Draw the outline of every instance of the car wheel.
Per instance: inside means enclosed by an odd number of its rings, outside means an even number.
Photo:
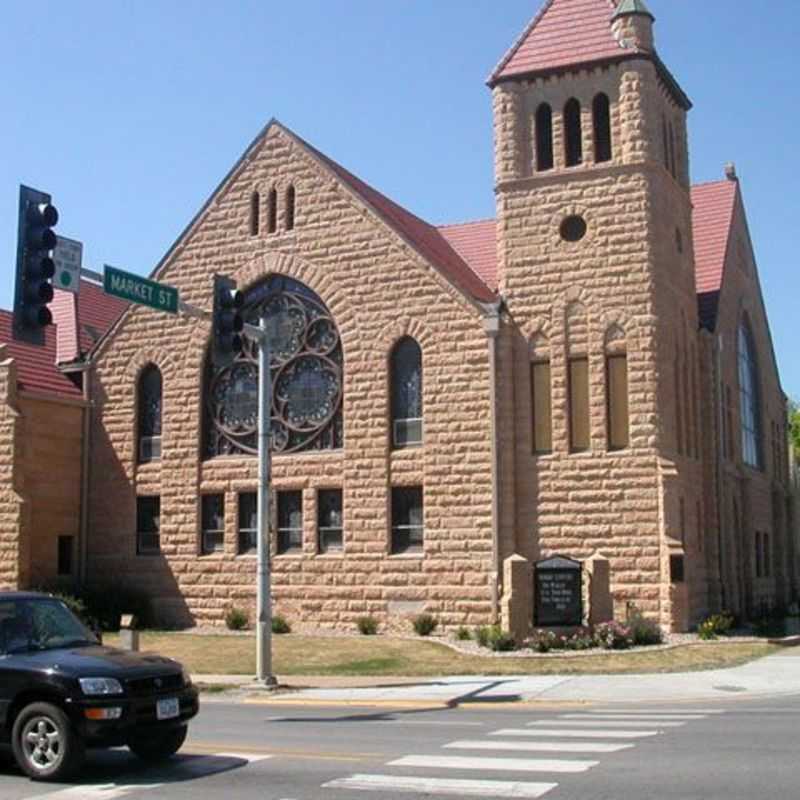
[[[12,732],[12,745],[15,758],[20,768],[33,780],[52,781],[60,780],[77,770],[83,760],[85,753],[84,745],[75,732],[66,714],[58,707],[49,703],[34,703],[24,707],[15,720]]]
[[[142,760],[152,762],[166,760],[176,753],[182,746],[187,736],[188,726],[183,726],[158,733],[154,733],[132,738],[128,744],[131,751]]]

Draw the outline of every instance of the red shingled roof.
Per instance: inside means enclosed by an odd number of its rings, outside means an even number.
[[[105,294],[99,286],[83,280],[77,297],[78,319],[75,319],[75,295],[58,291],[51,306],[55,324],[45,329],[45,344],[41,347],[15,341],[12,337],[12,312],[0,310],[0,345],[7,345],[7,355],[16,360],[19,389],[71,397],[82,397],[81,389],[58,369],[57,363],[73,360],[81,354],[89,351],[95,342],[116,320],[129,304]]]
[[[698,185],[692,188],[691,197],[693,205],[693,232],[695,256],[696,284],[701,325],[711,330],[715,327],[719,296],[722,285],[725,262],[739,186],[737,180],[726,180]]]
[[[333,171],[341,181],[345,184],[367,204],[394,230],[466,294],[481,302],[491,302],[497,299],[495,294],[452,246],[439,229],[408,211],[373,188],[292,132],[284,129]]]
[[[497,254],[496,223],[494,219],[439,226],[439,230],[442,234],[468,265],[482,280],[487,285],[496,291],[497,285]]]
[[[547,0],[544,6],[494,70],[490,78],[490,83],[503,78],[616,58],[637,51],[623,48],[612,34],[611,19],[617,4],[611,0]]]
[[[0,344],[5,344],[7,356],[13,358],[16,363],[19,389],[78,398],[82,396],[81,390],[69,378],[59,371],[56,365],[56,329],[53,325],[45,329],[45,345],[41,347],[18,342],[12,339],[12,312],[0,310]]]

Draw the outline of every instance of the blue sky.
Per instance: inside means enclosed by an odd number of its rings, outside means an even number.
[[[97,268],[106,263],[148,274],[256,133],[273,116],[397,201],[434,223],[494,216],[491,108],[485,77],[537,10],[541,0],[405,0],[402,4],[369,0],[325,0],[200,2],[54,0],[4,2],[0,45],[0,307],[12,306],[18,183],[50,191],[62,217],[57,231],[85,242],[84,265]],[[724,162],[734,159],[740,175],[785,391],[800,398],[800,361],[795,354],[800,272],[797,267],[798,196],[796,132],[800,127],[800,85],[797,80],[800,6],[795,0],[775,0],[768,4],[707,0],[647,0],[657,19],[658,50],[696,105],[690,116],[692,176],[695,182],[722,178]]]

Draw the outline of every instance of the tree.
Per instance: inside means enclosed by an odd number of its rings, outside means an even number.
[[[790,401],[789,406],[789,416],[791,435],[796,461],[800,462],[800,405],[794,401]]]

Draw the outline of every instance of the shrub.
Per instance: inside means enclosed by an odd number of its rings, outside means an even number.
[[[509,633],[504,631],[498,626],[492,626],[489,631],[488,642],[490,649],[496,652],[504,652],[516,650],[516,642],[513,636]]]
[[[362,635],[367,636],[377,635],[378,623],[376,619],[370,616],[365,616],[357,619],[356,622],[357,628]]]
[[[248,625],[249,621],[249,617],[246,611],[236,607],[231,607],[226,611],[225,618],[225,622],[228,629],[234,631],[244,630]]]
[[[95,629],[98,627],[97,620],[92,617],[84,601],[77,595],[62,591],[48,592],[54,597],[63,602],[72,612],[76,616],[90,629]]]
[[[633,644],[637,646],[648,646],[662,644],[664,641],[664,635],[660,626],[654,622],[643,617],[637,612],[629,621],[628,625],[631,631]]]
[[[565,646],[567,650],[577,651],[588,650],[595,646],[595,642],[591,631],[587,628],[582,628],[566,639]]]
[[[75,588],[66,591],[63,586],[43,587],[38,590],[49,593],[65,602],[72,611],[90,628],[103,631],[118,631],[120,627],[121,615],[132,614],[135,618],[135,626],[140,629],[152,626],[153,618],[149,596],[143,591],[122,585],[109,585],[101,584],[90,587]]]
[[[437,628],[438,624],[437,620],[430,614],[419,614],[413,621],[413,627],[417,635],[425,637],[430,635]]]
[[[723,611],[723,613],[710,616],[698,626],[698,634],[701,639],[706,640],[712,640],[717,638],[721,635],[727,635],[733,627],[735,621],[733,615]]]
[[[594,630],[594,638],[596,645],[609,650],[620,650],[629,648],[633,642],[633,636],[630,628],[615,621],[598,624]]]
[[[490,626],[480,626],[475,628],[474,635],[475,640],[480,647],[488,647],[491,629]]]
[[[472,639],[472,635],[469,629],[463,626],[458,628],[456,632],[456,639],[459,641],[467,641]]]
[[[272,617],[272,633],[277,634],[287,634],[291,633],[291,627],[287,620],[281,615],[277,614]]]
[[[539,629],[535,631],[528,644],[530,648],[541,653],[546,653],[553,649],[559,649],[561,642],[559,641],[560,637],[553,631]]]

